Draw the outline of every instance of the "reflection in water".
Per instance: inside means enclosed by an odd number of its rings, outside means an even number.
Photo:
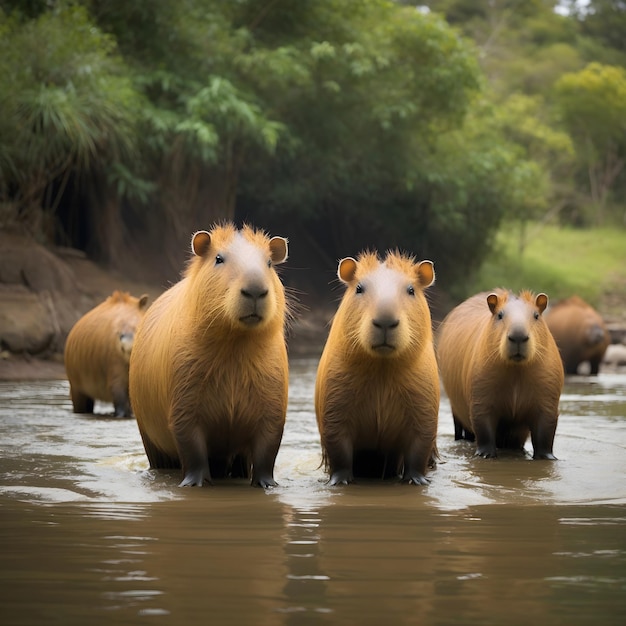
[[[496,460],[475,459],[471,443],[455,442],[447,400],[442,400],[438,444],[442,459],[425,488],[371,481],[338,488],[327,487],[320,465],[319,441],[312,403],[316,362],[295,360],[292,367],[288,421],[275,472],[280,487],[266,491],[251,488],[243,481],[222,481],[209,489],[178,489],[179,472],[149,471],[135,421],[110,419],[105,405],[97,416],[73,415],[66,382],[0,383],[0,608],[3,624],[215,623],[294,624],[500,624],[504,623],[621,624],[626,622],[626,379],[615,374],[567,380],[554,448],[559,462],[534,462],[528,454],[505,454]]]

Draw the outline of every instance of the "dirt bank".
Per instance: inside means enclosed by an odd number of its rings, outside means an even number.
[[[104,269],[88,259],[81,251],[67,248],[47,248],[26,237],[0,231],[0,380],[64,378],[63,350],[68,333],[78,319],[117,289],[127,291],[136,296],[147,293],[152,301],[169,286],[133,281],[118,273]],[[332,314],[331,308],[313,311],[294,302],[294,318],[289,331],[289,347],[292,354],[319,354],[326,334],[328,320]]]

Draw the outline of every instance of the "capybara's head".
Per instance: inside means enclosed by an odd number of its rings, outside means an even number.
[[[529,291],[522,291],[518,296],[506,291],[499,291],[487,295],[486,302],[492,316],[490,323],[490,345],[497,353],[500,359],[508,363],[517,364],[531,363],[541,352],[549,335],[549,331],[542,315],[548,304],[548,296],[542,292],[536,296]]]
[[[116,291],[107,299],[106,303],[112,307],[115,312],[113,325],[118,342],[119,351],[123,358],[128,362],[130,358],[136,330],[147,308],[148,300],[148,295],[144,294],[138,298],[132,296],[125,292]]]
[[[349,257],[340,260],[338,268],[338,277],[347,287],[340,308],[347,338],[353,346],[375,357],[395,357],[401,355],[411,348],[420,349],[432,336],[430,311],[423,290],[433,284],[435,276],[432,261],[415,262],[413,258],[398,252],[389,252],[382,261],[376,253],[364,252],[356,259]]]
[[[206,324],[217,327],[224,325],[232,329],[247,330],[259,330],[274,324],[278,327],[283,325],[286,311],[284,288],[275,270],[275,266],[286,261],[288,254],[287,238],[279,237],[269,237],[266,233],[246,225],[240,231],[232,223],[216,226],[210,231],[198,231],[193,235],[191,245],[194,256],[186,273],[192,284],[192,292],[196,298],[196,309]]]

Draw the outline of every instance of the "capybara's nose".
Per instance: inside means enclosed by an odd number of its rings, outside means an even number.
[[[387,330],[396,328],[399,324],[399,319],[393,317],[387,316],[383,316],[385,317],[380,317],[373,320],[372,322],[375,327],[383,330]]]
[[[522,329],[516,329],[511,332],[508,336],[508,340],[516,344],[521,344],[525,343],[529,340],[529,336],[527,332]]]
[[[268,293],[268,289],[263,286],[259,285],[250,285],[246,287],[241,289],[241,293],[244,297],[249,298],[254,300],[258,300],[266,297]]]

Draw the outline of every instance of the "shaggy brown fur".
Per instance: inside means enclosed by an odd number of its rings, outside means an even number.
[[[333,321],[317,372],[315,404],[324,462],[330,474],[330,484],[349,483],[357,476],[398,476],[400,472],[404,481],[416,484],[425,484],[428,464],[435,462],[439,402],[439,382],[432,337],[431,316],[423,291],[434,282],[434,270],[431,261],[415,262],[413,258],[390,251],[382,261],[375,253],[367,252],[354,259],[349,257],[339,262],[338,275],[347,288]]]
[[[550,307],[545,314],[546,322],[556,341],[567,374],[577,374],[579,364],[589,362],[591,375],[598,375],[599,367],[607,348],[610,344],[610,335],[602,318],[596,310],[578,296],[572,296]]]
[[[125,292],[115,291],[112,295],[78,320],[69,333],[65,347],[65,367],[70,386],[70,392],[74,413],[92,413],[95,400],[114,403],[115,417],[131,417],[129,397],[129,360],[136,329],[146,310],[148,298],[146,294],[137,299]]]
[[[287,259],[287,241],[280,237],[269,238],[265,233],[247,226],[238,231],[232,223],[194,234],[192,241],[193,258],[181,280],[158,298],[150,309],[139,329],[131,360],[130,375],[131,400],[150,465],[154,468],[183,467],[182,485],[201,485],[215,477],[238,474],[232,461],[242,459],[242,475],[251,475],[252,485],[274,486],[273,470],[283,431],[287,407],[288,365],[284,333],[286,314],[285,290],[273,266]]]
[[[442,380],[452,408],[456,438],[476,439],[476,454],[485,457],[496,457],[496,448],[522,449],[530,431],[535,458],[554,459],[553,442],[558,420],[559,402],[564,380],[563,370],[557,347],[542,316],[549,300],[545,294],[534,295],[526,290],[517,296],[504,289],[490,294],[484,293],[473,296],[453,309],[443,321],[437,333],[437,352]]]

